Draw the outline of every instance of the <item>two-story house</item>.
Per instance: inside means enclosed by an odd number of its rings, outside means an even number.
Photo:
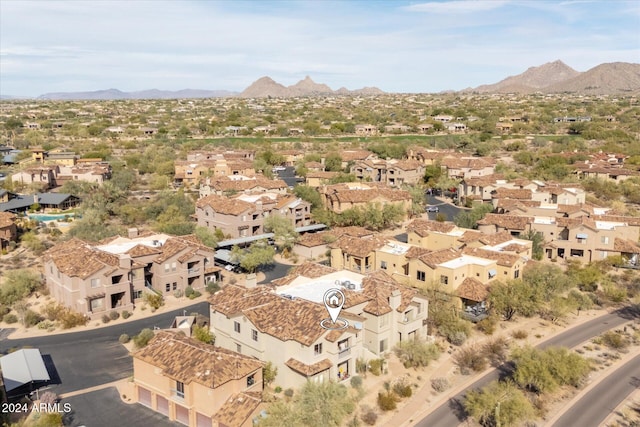
[[[17,226],[15,221],[17,217],[15,214],[8,212],[0,212],[0,251],[5,249],[9,246],[10,242],[17,242]]]
[[[347,183],[330,185],[319,188],[319,190],[324,207],[336,213],[341,213],[346,210],[358,207],[363,208],[370,204],[380,204],[378,205],[392,204],[396,205],[405,213],[404,219],[408,218],[408,213],[412,205],[412,199],[410,193],[404,190],[393,189],[381,184],[367,183]]]
[[[249,426],[261,401],[261,394],[263,386],[262,374],[263,362],[213,345],[203,343],[177,332],[159,331],[145,347],[133,353],[133,363],[135,391],[135,401],[164,415],[173,421],[192,427],[236,427]]]
[[[161,294],[184,290],[189,286],[196,290],[203,290],[207,282],[218,281],[220,268],[213,265],[214,251],[200,243],[195,236],[186,236],[174,237],[163,234],[147,234],[139,236],[109,238],[96,245],[75,238],[58,244],[49,249],[44,256],[44,277],[51,294],[59,303],[76,311],[91,316],[101,315],[111,310],[131,310],[136,303],[141,302],[144,292],[155,292]]]

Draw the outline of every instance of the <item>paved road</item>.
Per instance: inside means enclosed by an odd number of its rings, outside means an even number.
[[[556,421],[553,426],[563,427],[584,426],[598,426],[608,415],[612,413],[621,402],[632,392],[640,387],[640,353],[638,355],[611,373],[605,378],[595,387],[587,393]]]
[[[61,400],[62,404],[69,403],[71,407],[71,412],[63,415],[64,426],[79,427],[77,426],[100,427],[127,426],[144,427],[175,427],[183,425],[176,422],[172,422],[166,417],[140,404],[126,404],[122,402],[116,389],[112,387],[107,389],[92,392],[85,394],[67,398]]]
[[[267,284],[276,279],[286,276],[288,272],[293,266],[276,262],[274,264],[265,268],[263,266],[259,270],[265,274],[265,279],[259,282],[259,284]]]
[[[570,329],[542,343],[536,347],[543,348],[550,346],[560,346],[573,347],[610,329],[618,326],[630,320],[640,318],[640,313],[627,309],[623,309],[600,317]],[[473,389],[478,389],[506,374],[508,367],[503,365],[499,369],[489,372],[472,384],[466,389],[452,397],[449,401],[443,403],[415,425],[417,427],[446,427],[457,426],[465,420],[466,416],[463,409],[462,404],[466,392]],[[585,426],[594,424],[584,424],[574,423],[573,426]]]
[[[429,212],[428,215],[429,219],[434,220],[438,214],[441,213],[445,215],[447,221],[452,221],[458,214],[462,209],[452,204],[444,202],[434,196],[430,195],[425,195],[426,200],[425,201],[427,206],[438,206],[439,212],[437,213],[433,212]]]
[[[52,391],[58,394],[79,390],[115,381],[132,375],[132,363],[127,351],[118,341],[119,336],[124,333],[132,336],[140,332],[142,328],[164,328],[169,327],[175,315],[183,315],[183,308],[174,311],[143,319],[109,327],[92,330],[14,340],[4,339],[0,341],[0,352],[4,353],[11,348],[17,348],[28,347],[39,348],[51,370],[52,384]],[[185,308],[187,314],[197,312],[209,317],[208,303],[202,302]]]

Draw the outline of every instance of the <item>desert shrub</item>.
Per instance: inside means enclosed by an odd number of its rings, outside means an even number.
[[[48,405],[52,405],[56,403],[58,401],[58,397],[57,394],[50,391],[46,391],[40,395],[40,402]]]
[[[380,409],[386,411],[395,410],[397,406],[397,398],[395,394],[388,392],[379,392],[377,398],[377,403]]]
[[[438,359],[439,355],[439,350],[436,345],[419,340],[409,340],[407,341],[403,341],[397,344],[394,349],[395,354],[403,363],[405,367],[417,367],[428,366],[430,361]]]
[[[122,313],[123,320],[124,319],[129,319],[127,318],[131,317],[132,313],[126,310],[125,309]]]
[[[24,315],[24,320],[23,322],[26,327],[30,327],[35,326],[39,323],[44,319],[40,314],[28,308]]]
[[[162,295],[155,293],[146,293],[144,297],[145,300],[152,308],[156,310],[161,307],[164,303]]]
[[[411,397],[412,393],[412,390],[410,385],[405,383],[401,381],[402,382],[398,382],[393,385],[393,392],[402,398]]]
[[[177,290],[173,291],[173,294],[175,298],[179,298],[183,297],[184,293],[181,289],[175,289]]]
[[[372,426],[376,424],[378,417],[378,415],[375,409],[367,407],[362,409],[361,420],[366,424]]]
[[[354,376],[350,378],[350,383],[353,388],[358,388],[362,387],[363,383],[363,381],[362,377],[358,376]]]
[[[381,375],[384,362],[384,359],[374,359],[370,361],[369,362],[369,370],[372,374],[377,376]]]
[[[294,390],[291,388],[289,388],[284,391],[284,395],[289,398],[293,397],[294,393]]]
[[[111,317],[110,319],[109,315],[105,314],[103,315],[102,315],[101,319],[104,324],[105,322],[105,324],[110,322],[111,321]]]
[[[508,347],[508,341],[503,337],[496,337],[485,342],[482,347],[482,352],[492,365],[496,366],[501,364],[506,360]]]
[[[466,342],[468,336],[466,332],[460,331],[456,331],[458,332],[454,332],[449,335],[447,335],[447,340],[452,344],[456,346],[460,346],[464,344],[464,342]]]
[[[54,322],[46,319],[44,320],[43,320],[37,324],[38,329],[44,330],[53,329],[55,326]]]
[[[185,289],[184,294],[187,298],[191,298],[195,291],[194,290],[191,286],[187,286]]]
[[[516,330],[511,333],[511,336],[515,339],[526,339],[528,336],[528,332],[525,330],[519,329],[521,330]]]
[[[264,365],[263,370],[263,381],[265,385],[268,385],[272,383],[275,379],[277,375],[278,371],[277,367],[273,365],[273,363],[269,361]]]
[[[189,297],[189,299],[194,299],[199,297],[203,294],[197,290],[194,290],[192,294]]]
[[[7,314],[11,311],[10,307],[9,307],[5,305],[0,305],[0,318],[4,317]]]
[[[276,392],[274,393],[278,393],[282,392],[282,387],[278,386],[276,386],[274,390]]]
[[[215,282],[208,282],[206,286],[206,290],[209,294],[213,294],[218,291],[220,290],[220,286]]]
[[[471,345],[459,349],[453,356],[454,361],[459,368],[461,373],[465,375],[469,374],[472,371],[479,372],[485,369],[487,364],[487,361],[482,351],[476,346]]]
[[[112,320],[116,320],[120,317],[120,313],[116,311],[111,311],[109,314],[110,319]]]
[[[121,344],[125,344],[129,342],[130,340],[130,336],[127,334],[121,334],[119,338],[119,341]]]
[[[612,331],[608,331],[600,336],[601,342],[606,346],[612,349],[619,350],[623,350],[627,348],[630,342],[621,334],[617,332]]]
[[[497,324],[497,320],[495,317],[491,316],[482,320],[476,324],[477,329],[487,335],[492,335],[495,331]]]
[[[148,328],[146,328],[141,330],[141,332],[137,335],[133,337],[133,340],[136,347],[139,348],[145,347],[153,337],[154,335],[153,331]]]
[[[450,387],[450,383],[449,382],[446,378],[442,377],[436,377],[438,378],[433,378],[431,381],[431,386],[433,390],[439,393],[440,393],[446,390]]]
[[[83,314],[75,312],[69,309],[65,309],[63,313],[59,316],[59,320],[61,325],[63,329],[68,329],[73,327],[86,325],[89,322],[90,318]]]
[[[363,358],[357,358],[356,361],[356,373],[366,373],[367,369],[367,361]]]
[[[65,307],[57,303],[52,301],[45,305],[42,310],[42,314],[49,320],[54,321],[59,320],[62,315],[63,315],[65,311]]]
[[[18,319],[16,315],[12,313],[11,313],[4,315],[3,320],[6,323],[10,324],[17,323],[18,321]]]

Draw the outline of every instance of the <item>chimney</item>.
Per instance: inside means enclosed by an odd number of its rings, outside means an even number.
[[[39,195],[35,194],[33,196],[34,201],[33,199],[34,204],[38,204],[39,202],[38,196]]]
[[[395,310],[400,306],[401,302],[401,294],[400,290],[396,289],[394,290],[393,290],[389,298],[389,304],[392,309]]]
[[[139,232],[138,228],[134,228],[129,228],[128,231],[128,238],[132,239],[138,237],[139,233]]]

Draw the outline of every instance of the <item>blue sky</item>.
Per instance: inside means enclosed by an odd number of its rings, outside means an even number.
[[[499,0],[455,1],[253,1],[66,1],[0,0],[0,94],[35,96],[46,92],[95,90],[113,88],[128,91],[151,89],[177,90],[183,88],[241,90],[265,74],[288,86],[307,76],[334,89],[376,86],[388,92],[436,92],[494,83],[510,75],[518,74],[530,67],[559,59],[580,72],[602,63],[619,61],[640,63],[640,0],[582,1]]]

